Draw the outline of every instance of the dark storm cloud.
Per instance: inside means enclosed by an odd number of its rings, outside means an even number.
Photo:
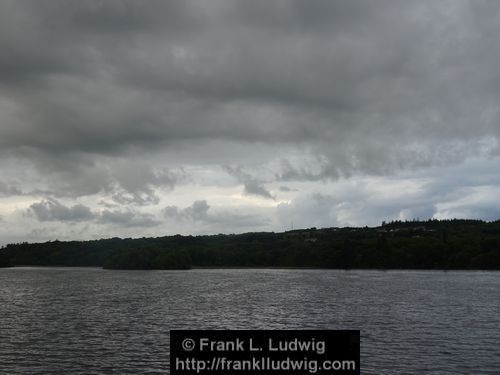
[[[374,223],[390,218],[464,215],[494,217],[498,205],[491,199],[500,183],[492,177],[492,163],[471,178],[467,169],[445,174],[450,165],[462,165],[474,157],[495,160],[500,154],[500,47],[500,4],[493,1],[400,0],[360,1],[241,0],[181,1],[7,0],[0,2],[0,187],[3,220],[14,229],[19,227],[14,207],[24,204],[31,216],[49,227],[64,222],[76,231],[81,226],[120,230],[133,227],[162,229],[156,216],[163,215],[172,230],[227,231],[239,228],[266,228],[275,218],[288,228],[293,217],[296,226]],[[416,193],[392,201],[393,194],[384,195],[375,187],[365,189],[354,184],[341,193],[335,189],[347,180],[405,175],[409,180],[420,171],[432,174],[433,167],[442,172]],[[226,208],[211,206],[237,180],[244,194],[265,198],[271,206],[284,197],[290,200],[272,212],[238,205],[233,199]],[[207,197],[187,207],[170,206],[159,212],[169,193],[168,202],[191,195]],[[234,166],[225,170],[232,178],[220,174],[220,165]],[[401,186],[395,183],[386,188],[397,194]],[[70,200],[83,196],[88,207]],[[37,201],[25,202],[18,195],[31,196]]]
[[[110,194],[114,201],[121,204],[145,205],[159,203],[156,191],[159,188],[170,190],[174,189],[175,185],[185,178],[185,174],[181,167],[174,170],[162,167],[152,167],[143,156],[140,160],[121,158],[100,158],[95,154],[88,154],[80,152],[74,152],[63,155],[56,155],[32,149],[24,150],[18,154],[32,161],[37,171],[41,173],[40,180],[45,181],[48,188],[44,191],[31,190],[35,194],[51,195],[57,197],[74,197],[98,194]],[[0,194],[4,190],[0,182]],[[12,193],[16,188],[10,187]]]
[[[330,178],[359,171],[378,174],[402,168],[432,164],[441,156],[434,153],[434,140],[463,141],[499,134],[499,50],[496,36],[500,30],[497,20],[500,7],[494,2],[394,1],[369,2],[365,1],[210,1],[143,1],[4,1],[1,6],[0,61],[0,81],[2,116],[0,143],[3,150],[33,148],[49,154],[83,152],[112,155],[124,153],[131,146],[142,148],[171,144],[182,140],[227,139],[273,143],[304,143],[327,158],[329,165],[321,172]],[[440,152],[454,161],[457,157],[452,150]],[[411,149],[412,142],[420,142],[424,149]]]

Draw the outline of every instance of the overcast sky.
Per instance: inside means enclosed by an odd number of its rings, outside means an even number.
[[[474,218],[493,220],[500,218],[500,2],[475,0],[362,1],[186,0],[178,1],[2,0],[0,4],[0,245],[12,242],[215,233],[287,230],[291,228],[376,225],[393,219]]]

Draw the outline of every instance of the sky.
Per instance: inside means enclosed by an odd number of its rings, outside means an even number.
[[[376,226],[391,220],[466,218],[493,220],[500,219],[500,1],[454,0],[361,0],[256,0],[102,1],[78,0],[0,1],[0,245],[16,242],[127,237],[274,231],[313,227]]]

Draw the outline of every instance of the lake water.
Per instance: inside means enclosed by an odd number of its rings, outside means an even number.
[[[361,374],[500,374],[500,272],[369,271],[313,270],[252,270],[130,271],[109,271],[92,268],[0,268],[0,374],[146,374],[167,373],[169,358],[169,329],[361,329]]]

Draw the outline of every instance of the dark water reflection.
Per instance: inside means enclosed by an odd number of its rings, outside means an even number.
[[[0,374],[145,374],[164,373],[168,371],[169,329],[293,329],[361,329],[361,361],[363,374],[500,374],[500,272],[360,271],[312,270],[203,270],[181,271],[110,271],[88,268],[17,268],[0,270]]]

